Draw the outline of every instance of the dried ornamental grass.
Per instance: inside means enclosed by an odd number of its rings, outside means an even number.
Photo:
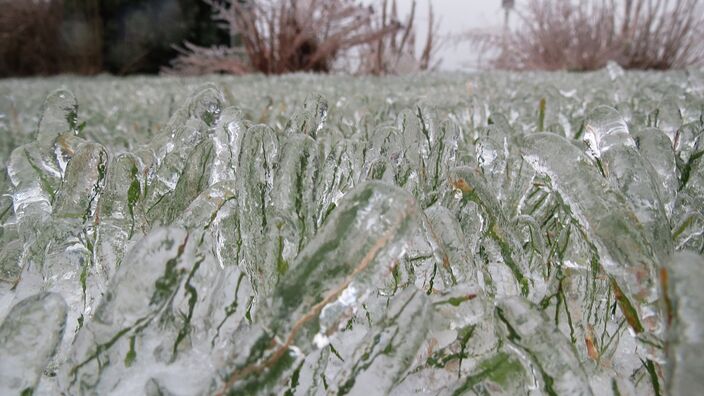
[[[487,61],[494,67],[513,70],[564,70],[579,71],[594,70],[604,67],[608,61],[613,61],[628,69],[680,69],[704,64],[704,42],[703,38],[704,14],[701,0],[627,0],[623,2],[612,0],[596,0],[583,2],[544,0],[530,0],[526,6],[518,11],[519,19],[517,26],[502,33],[484,32],[470,32],[468,36],[481,50],[495,54]]]

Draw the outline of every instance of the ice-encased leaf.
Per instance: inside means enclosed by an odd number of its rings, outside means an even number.
[[[24,251],[24,248],[21,240],[17,239],[12,239],[5,242],[3,246],[0,250],[0,275],[1,281],[13,286],[14,286],[19,279],[22,271],[22,255]]]
[[[562,137],[548,133],[529,135],[524,138],[522,151],[525,159],[536,171],[549,177],[552,187],[561,194],[584,229],[591,238],[599,254],[601,266],[623,293],[620,303],[625,315],[629,318],[629,323],[637,333],[645,328],[652,331],[660,328],[660,320],[656,314],[656,303],[658,299],[657,271],[659,265],[654,258],[652,248],[645,237],[643,228],[621,194],[613,189],[606,179],[602,177],[590,161],[578,148]],[[568,167],[562,165],[569,162],[573,165]]]
[[[607,106],[599,106],[590,113],[585,125],[584,139],[589,147],[591,154],[595,157],[600,158],[604,152],[616,145],[620,146],[635,147],[635,143],[630,136],[626,122],[616,110]]]
[[[280,158],[280,164],[274,177],[273,194],[273,213],[279,217],[282,224],[278,227],[283,235],[284,241],[280,242],[291,246],[287,251],[284,260],[291,261],[317,230],[316,213],[311,210],[311,204],[315,202],[318,194],[316,190],[320,169],[317,143],[309,136],[297,134],[289,136],[283,143]]]
[[[63,335],[66,318],[67,305],[60,295],[53,293],[40,293],[20,301],[11,309],[0,328],[0,391],[4,394],[32,394],[39,381],[43,371],[54,353]]]
[[[242,235],[242,253],[244,260],[245,269],[255,290],[267,296],[273,288],[277,278],[275,268],[265,267],[266,255],[261,253],[260,248],[268,244],[270,227],[274,226],[270,211],[273,199],[274,179],[278,168],[279,152],[279,145],[276,135],[273,130],[265,126],[253,126],[247,130],[242,142],[237,179],[237,189],[236,194],[239,201],[239,216],[240,228],[248,231]]]
[[[189,116],[204,121],[207,125],[211,126],[219,119],[224,101],[222,93],[218,91],[214,84],[208,83],[197,89],[190,99],[187,107]]]
[[[217,122],[220,116],[224,102],[223,94],[211,83],[206,83],[194,88],[192,92],[180,106],[174,111],[161,134],[170,134],[185,123],[190,119],[196,119],[210,126]]]
[[[469,250],[465,244],[465,237],[459,223],[448,209],[440,205],[435,205],[425,210],[431,229],[432,237],[436,239],[442,254],[442,261],[444,269],[452,276],[452,283],[462,282],[476,281],[476,267]]]
[[[380,277],[389,275],[394,258],[401,256],[405,250],[406,238],[416,225],[418,213],[414,200],[407,194],[395,187],[376,182],[369,182],[356,188],[345,196],[339,207],[335,209],[315,239],[310,242],[291,265],[290,272],[282,280],[273,296],[268,316],[272,318],[271,330],[277,334],[292,333],[294,325],[288,318],[305,318],[310,311],[321,313],[321,319],[328,304],[347,303],[339,298],[347,291],[353,301],[362,299],[376,287],[382,286]],[[304,331],[309,337],[300,337],[311,341],[317,333],[323,334],[334,327],[319,328],[313,333],[308,332],[320,326],[313,323],[295,331]],[[339,319],[326,318],[332,327]],[[305,295],[298,299],[299,290],[306,290]]]
[[[325,345],[325,339],[340,327],[355,307],[377,288],[382,286],[382,279],[390,274],[394,261],[403,254],[406,237],[416,224],[418,211],[414,200],[399,188],[376,182],[367,182],[347,194],[314,239],[304,248],[275,289],[271,298],[257,313],[257,322],[265,324],[262,330],[255,330],[248,336],[257,340],[241,366],[235,368],[228,378],[225,388],[251,392],[266,389],[275,389],[281,375],[290,371],[297,355],[309,353],[316,344],[319,348]]]
[[[677,132],[675,141],[672,145],[682,166],[683,166],[690,162],[692,156],[702,151],[704,147],[704,129],[701,122],[694,122],[682,126]]]
[[[654,170],[649,162],[641,156],[637,149],[636,139],[630,134],[624,118],[615,110],[602,105],[587,117],[585,136],[592,146],[598,141],[597,153],[600,169],[613,185],[621,191],[632,208],[635,215],[646,231],[646,235],[658,258],[661,263],[667,260],[672,252],[672,247],[668,217],[665,211],[660,193],[659,183],[652,176]]]
[[[207,188],[211,175],[213,171],[212,166],[214,154],[214,144],[212,140],[208,139],[203,139],[193,150],[188,158],[183,172],[180,176],[173,191],[173,196],[168,199],[168,208],[163,219],[158,219],[166,224],[171,223],[179,214],[183,212],[202,191]]]
[[[247,130],[242,113],[239,109],[233,107],[229,107],[224,109],[218,121],[213,127],[212,138],[214,149],[214,154],[213,167],[210,177],[209,184],[211,185],[221,181],[234,179],[239,165],[238,161],[243,137]]]
[[[442,197],[444,182],[443,178],[447,175],[450,169],[460,164],[460,147],[464,146],[464,131],[455,123],[451,121],[443,121],[437,129],[436,143],[431,146],[428,162],[427,171],[428,175],[427,180],[427,204],[431,205]]]
[[[295,113],[288,122],[284,129],[284,135],[301,134],[309,136],[313,138],[317,138],[317,134],[325,127],[328,111],[328,103],[324,96],[317,94],[313,94],[305,98],[302,110]]]
[[[646,236],[659,262],[665,262],[673,252],[670,228],[668,217],[660,196],[660,190],[656,179],[652,177],[653,173],[652,167],[633,147],[621,146],[614,146],[602,155],[601,162],[608,179],[618,188],[627,200],[634,214],[645,230]]]
[[[393,297],[382,319],[377,321],[355,348],[353,354],[331,382],[327,393],[334,395],[389,394],[399,383],[413,362],[419,348],[426,337],[433,319],[433,307],[428,297],[420,290],[409,288]]]
[[[353,151],[353,142],[342,137],[338,136],[329,143],[333,146],[329,151],[326,157],[321,159],[320,170],[317,180],[317,185],[315,189],[317,195],[312,203],[317,207],[314,212],[317,212],[316,221],[316,228],[320,228],[331,212],[338,204],[343,195],[353,187],[357,180],[359,169],[355,167],[353,154],[348,151]]]
[[[129,224],[131,230],[133,230],[135,221],[140,215],[140,210],[138,203],[143,194],[141,165],[138,158],[130,154],[120,154],[110,159],[107,168],[107,173],[105,177],[105,185],[102,192],[102,199],[100,199],[98,209],[101,220],[115,222],[126,225]]]
[[[145,214],[150,223],[163,224],[169,224],[164,219],[171,219],[171,203],[179,198],[173,194],[182,176],[187,173],[191,174],[204,170],[196,164],[191,168],[187,166],[191,156],[208,157],[207,153],[213,148],[203,138],[206,126],[201,120],[190,119],[185,125],[170,133],[165,147],[160,147],[155,151],[149,152],[148,157],[142,159],[149,168],[144,193]],[[206,155],[201,154],[204,150]]]
[[[59,217],[78,218],[84,221],[93,217],[103,188],[107,169],[108,157],[107,151],[100,145],[93,143],[85,143],[80,145],[67,165],[65,177],[57,196],[54,208],[54,214]]]
[[[505,340],[518,349],[518,354],[527,364],[544,392],[551,395],[569,394],[574,395],[593,395],[590,386],[572,345],[566,337],[551,325],[548,318],[529,302],[521,297],[513,297],[498,301],[496,309],[497,320]]]
[[[478,363],[477,367],[471,374],[439,393],[441,395],[448,395],[457,396],[469,394],[504,395],[512,395],[523,392],[528,382],[526,371],[518,357],[506,352],[499,352]]]
[[[639,151],[645,160],[651,164],[652,168],[655,172],[656,179],[659,183],[658,187],[668,218],[672,216],[675,203],[675,198],[678,187],[676,157],[670,141],[666,135],[658,129],[654,128],[646,128],[632,132]]]
[[[517,239],[511,228],[501,205],[494,193],[479,170],[468,167],[458,167],[450,171],[450,184],[461,194],[464,201],[474,202],[481,207],[486,218],[486,223],[483,232],[495,243],[503,263],[513,276],[522,295],[527,296],[529,292],[530,286],[527,267],[517,243]]]
[[[701,303],[704,298],[701,284],[704,279],[704,260],[701,256],[691,252],[676,253],[667,267],[665,281],[667,288],[667,302],[669,306],[671,321],[668,331],[667,346],[668,359],[666,379],[666,385],[669,395],[685,395],[697,393],[704,383],[701,373],[704,372],[704,361],[700,358],[704,352],[704,311]]]
[[[31,147],[21,146],[13,151],[8,162],[7,170],[12,186],[13,210],[19,222],[36,222],[45,219],[52,212],[51,204],[57,188],[60,175],[49,175],[37,166],[33,157],[30,153]]]
[[[657,107],[657,108],[652,115],[654,126],[662,130],[670,139],[674,145],[677,131],[683,123],[681,111],[677,103],[677,99],[672,97],[666,97]]]
[[[44,144],[51,142],[62,133],[74,133],[77,125],[77,119],[78,103],[73,93],[65,89],[58,89],[47,96],[44,102],[41,118],[40,117],[35,140]]]
[[[220,211],[228,204],[228,209],[237,208],[237,202],[235,193],[236,189],[236,184],[230,180],[213,184],[195,198],[191,200],[187,208],[182,211],[175,222],[190,230],[205,229],[209,228],[215,222],[219,220]],[[233,232],[236,230],[228,230]]]
[[[172,299],[182,278],[193,263],[186,263],[182,258],[189,234],[181,228],[160,228],[151,232],[127,253],[121,265],[110,282],[110,288],[96,309],[92,320],[78,332],[71,352],[62,374],[63,385],[77,392],[104,391],[111,388],[120,379],[114,375],[100,375],[106,370],[121,372],[119,366],[125,358],[126,348],[132,343],[131,351],[134,347],[134,341],[130,341],[152,322],[158,320],[157,316]],[[144,351],[145,356],[151,353]]]

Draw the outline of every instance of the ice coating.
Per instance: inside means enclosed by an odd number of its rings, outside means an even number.
[[[54,353],[64,331],[67,305],[60,295],[53,293],[41,293],[22,300],[12,307],[7,317],[0,326],[0,390],[5,394],[32,394],[49,360]]]
[[[61,88],[49,94],[44,101],[42,113],[38,123],[35,140],[44,143],[50,143],[58,136],[63,133],[76,133],[77,119],[78,103],[73,93],[67,89]]]
[[[629,133],[628,127],[622,116],[614,109],[607,106],[599,106],[590,113],[585,123],[584,139],[587,144],[592,155],[599,158],[607,151],[616,146],[620,146],[635,147],[635,143]]]
[[[667,294],[672,319],[668,339],[668,363],[666,381],[667,390],[673,395],[683,395],[695,392],[702,384],[701,372],[704,368],[700,358],[704,348],[704,334],[701,329],[704,321],[704,313],[701,307],[701,288],[698,286],[704,276],[704,261],[701,256],[691,252],[682,252],[675,255],[667,268],[666,282],[668,287]]]
[[[496,308],[496,316],[505,338],[519,349],[518,355],[525,359],[530,366],[542,376],[538,385],[548,394],[559,394],[592,395],[592,391],[572,345],[568,342],[567,338],[552,325],[546,325],[550,321],[527,301],[520,297],[512,297],[507,299],[499,301]]]
[[[677,167],[675,153],[670,141],[662,131],[656,128],[646,128],[632,133],[637,145],[638,149],[642,156],[652,167],[646,167],[655,181],[668,218],[671,218],[675,203],[678,188]]]
[[[665,208],[663,195],[667,193],[657,177],[653,177],[654,170],[650,162],[639,151],[641,140],[630,134],[622,115],[615,110],[601,105],[587,117],[587,123],[585,135],[599,141],[597,158],[602,171],[610,182],[625,195],[636,216],[645,229],[648,239],[661,263],[667,261],[672,253],[672,246],[668,216]],[[667,149],[663,146],[659,152],[667,153]]]
[[[704,242],[704,191],[702,141],[700,71],[665,75],[629,73],[612,66],[597,73],[431,75],[382,79],[308,76],[263,77],[175,79],[169,78],[10,80],[0,81],[0,224],[0,329],[28,325],[33,331],[12,334],[1,347],[42,346],[3,356],[23,358],[22,371],[0,370],[22,379],[7,394],[30,388],[37,394],[450,394],[688,394],[696,384],[700,297],[696,287]],[[46,315],[43,328],[27,318]],[[57,307],[50,314],[36,307]]]
[[[589,162],[588,158],[567,140],[553,134],[536,134],[525,137],[523,155],[527,162],[539,172],[549,177],[555,188],[566,200],[586,233],[590,234],[597,250],[602,258],[601,265],[604,269],[615,281],[618,288],[624,292],[624,310],[633,309],[632,305],[642,312],[636,317],[630,317],[630,323],[638,333],[643,330],[643,319],[652,314],[644,307],[639,308],[641,303],[647,306],[655,304],[658,297],[657,271],[659,264],[636,216],[629,207],[625,197],[612,188],[608,183]],[[660,322],[652,321],[648,328],[653,331],[660,331]],[[568,160],[573,161],[573,166],[565,167],[560,165]]]

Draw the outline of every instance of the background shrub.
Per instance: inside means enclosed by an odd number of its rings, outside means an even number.
[[[224,73],[241,74],[252,72],[267,74],[281,74],[299,71],[325,73],[333,71],[341,71],[363,74],[393,74],[431,69],[437,64],[434,60],[437,41],[437,31],[431,7],[429,15],[429,32],[420,56],[416,56],[414,24],[417,4],[413,0],[411,12],[402,24],[398,16],[396,1],[383,0],[379,5],[380,12],[375,12],[374,7],[364,5],[354,0],[267,0],[259,1],[237,0],[205,0],[214,8],[214,20],[231,35],[230,46],[200,46],[187,42],[178,50],[182,53],[162,72],[169,74],[194,75],[212,73]]]
[[[582,71],[602,68],[609,61],[614,61],[627,69],[677,69],[704,64],[704,42],[703,38],[704,14],[701,0],[594,0],[590,1],[530,0],[524,7],[517,10],[519,21],[516,26],[501,33],[471,32],[468,37],[482,50],[488,53],[488,65],[498,68],[516,70],[567,70]]]

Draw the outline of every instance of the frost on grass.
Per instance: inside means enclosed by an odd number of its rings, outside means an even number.
[[[697,393],[702,380],[704,209],[704,76],[700,73],[642,74],[606,71],[590,74],[495,74],[376,79],[313,76],[213,78],[211,83],[171,78],[12,80],[0,82],[0,223],[0,394],[441,394],[656,395]]]

